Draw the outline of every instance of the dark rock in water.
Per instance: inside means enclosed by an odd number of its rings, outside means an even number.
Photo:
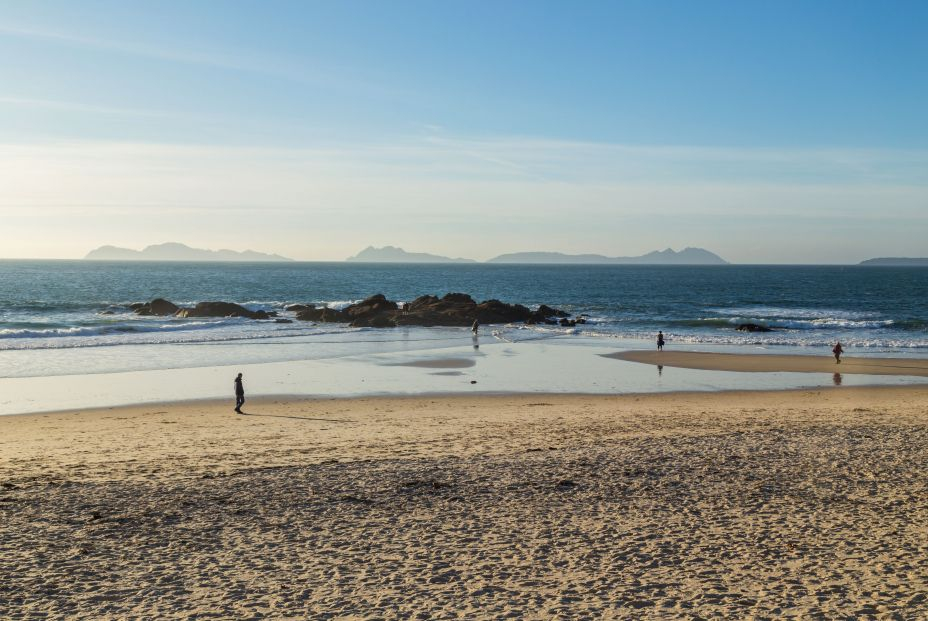
[[[409,311],[415,311],[425,307],[430,306],[434,304],[439,302],[439,298],[435,296],[429,295],[424,295],[417,298],[409,304]]]
[[[536,313],[544,317],[556,317],[561,318],[570,316],[564,311],[550,307],[546,305],[541,304],[536,312]]]
[[[253,319],[268,319],[269,317],[266,311],[252,311],[234,303],[218,301],[210,301],[206,302],[200,302],[192,309],[187,308],[178,310],[176,316],[186,318],[201,317],[241,317]]]
[[[571,327],[576,326],[577,322],[576,320],[572,320],[565,318],[561,318],[559,322],[559,325],[563,327]]]
[[[527,307],[520,305],[512,305],[493,299],[475,305],[476,319],[481,323],[486,324],[520,322],[524,322],[532,316],[532,312]]]
[[[275,318],[275,323],[286,324],[293,323],[293,320],[285,318],[277,318],[276,320]]]
[[[769,332],[774,331],[770,328],[759,324],[751,323],[745,323],[740,325],[736,328],[738,331],[755,332]]]
[[[353,320],[357,319],[370,318],[381,313],[397,310],[397,303],[389,300],[382,294],[377,294],[366,299],[358,303],[348,306],[343,310],[344,314]]]
[[[343,322],[355,327],[438,326],[470,327],[476,319],[480,324],[493,324],[519,322],[556,323],[552,317],[567,316],[565,312],[545,306],[533,311],[519,304],[509,304],[496,300],[488,300],[478,304],[471,296],[463,293],[449,293],[441,298],[430,295],[421,296],[402,308],[381,294],[375,295],[339,311],[331,309],[307,307],[297,311],[297,319],[307,321],[332,322]]]
[[[442,301],[448,304],[476,305],[476,302],[468,294],[460,293],[447,293],[442,299]]]
[[[285,310],[293,312],[298,312],[315,308],[315,305],[294,304],[285,307]]]
[[[158,298],[146,303],[141,303],[131,304],[130,307],[136,314],[146,316],[168,316],[176,314],[180,308],[176,305],[164,299]]]
[[[179,308],[179,307],[171,302],[160,298],[151,301],[149,304],[152,314],[160,316],[166,316],[175,314]]]

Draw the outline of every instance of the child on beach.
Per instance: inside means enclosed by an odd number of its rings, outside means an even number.
[[[843,352],[842,344],[838,341],[832,350],[835,357],[837,365],[841,363],[840,357]]]
[[[661,330],[660,330],[657,336],[657,347],[658,351],[662,351],[665,342],[664,340],[664,336]]]

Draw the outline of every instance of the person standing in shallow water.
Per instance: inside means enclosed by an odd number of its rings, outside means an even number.
[[[657,337],[657,347],[658,351],[662,351],[663,347],[665,343],[664,336],[661,330],[658,334]]]
[[[475,319],[472,326],[472,332],[475,336],[478,334],[479,326],[479,320]]]
[[[236,398],[236,402],[235,411],[238,413],[242,413],[241,407],[245,401],[245,395],[243,385],[242,373],[238,373],[238,374],[234,381],[234,386]]]
[[[841,343],[837,342],[832,351],[835,357],[837,365],[841,363],[840,357],[843,352],[843,349]]]

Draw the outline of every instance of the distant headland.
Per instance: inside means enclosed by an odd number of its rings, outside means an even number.
[[[928,258],[889,257],[882,258],[873,258],[860,262],[859,265],[866,266],[894,266],[898,267],[913,266],[928,267]]]
[[[414,252],[407,252],[401,248],[390,246],[385,246],[381,248],[376,248],[369,246],[354,256],[347,258],[346,261],[353,262],[386,262],[409,263],[476,263],[475,259],[453,258],[426,253]]]
[[[148,246],[141,251],[107,245],[93,250],[84,257],[85,260],[108,261],[210,261],[233,262],[285,262],[293,260],[279,255],[256,252],[251,250],[239,251],[225,249],[213,250],[193,248],[180,243],[169,242]]]
[[[485,263],[530,264],[623,264],[654,265],[723,265],[729,263],[716,254],[700,248],[687,248],[678,252],[669,248],[662,251],[654,251],[641,256],[627,257],[612,257],[596,254],[583,254],[573,255],[556,252],[523,252],[504,254],[490,259]],[[368,247],[346,261],[355,262],[435,263],[478,263],[472,259],[452,258],[426,253],[412,253],[393,246],[387,246],[382,248]]]
[[[587,254],[573,255],[556,252],[525,252],[504,254],[489,260],[488,263],[531,263],[554,264],[635,264],[642,265],[646,264],[659,265],[723,265],[729,263],[712,252],[699,248],[686,248],[678,252],[669,248],[662,251],[653,251],[644,255],[628,257],[611,257],[595,254]]]

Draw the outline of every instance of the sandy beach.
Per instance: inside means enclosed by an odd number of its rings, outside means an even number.
[[[928,397],[922,388],[843,388],[805,391],[602,396],[540,395],[249,401],[239,417],[227,402],[189,402],[0,418],[0,540],[2,563],[0,618],[175,618],[464,619],[925,618],[928,605]]]

